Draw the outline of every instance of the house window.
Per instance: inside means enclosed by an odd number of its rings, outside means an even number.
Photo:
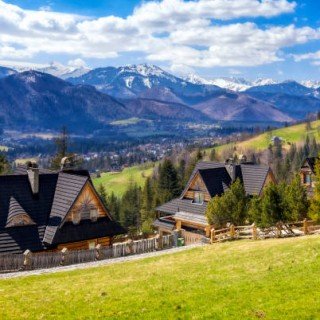
[[[202,204],[204,200],[204,196],[202,192],[194,192],[194,200],[193,202],[198,204]]]
[[[311,174],[304,174],[303,177],[304,179],[303,180],[304,184],[311,184],[312,180],[311,182]]]
[[[74,210],[72,213],[72,221],[74,225],[76,225],[80,223],[81,219],[81,212],[78,210]]]
[[[90,217],[91,221],[95,222],[96,220],[97,222],[98,214],[98,210],[96,208],[92,208],[91,210],[90,208]]]

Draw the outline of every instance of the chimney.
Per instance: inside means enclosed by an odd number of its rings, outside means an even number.
[[[235,183],[236,177],[236,166],[235,162],[233,158],[230,158],[226,160],[225,165],[228,172],[231,178],[233,184],[234,181]]]
[[[37,195],[39,192],[39,169],[36,164],[30,164],[28,167],[27,172],[29,181],[32,191],[33,195]]]

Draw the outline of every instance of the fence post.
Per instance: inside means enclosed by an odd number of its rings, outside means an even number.
[[[235,235],[235,228],[233,224],[231,224],[230,227],[230,235],[231,239],[234,239]]]
[[[160,230],[159,232],[158,243],[158,248],[159,250],[163,249],[163,231]]]
[[[67,261],[68,250],[65,246],[61,251],[61,258],[60,265],[66,265]]]
[[[252,228],[252,236],[253,240],[257,240],[257,227],[255,223],[253,223]]]
[[[215,242],[216,239],[215,230],[213,227],[211,230],[211,245],[214,241]]]
[[[278,222],[276,225],[276,237],[279,238],[281,237],[281,226],[282,226],[281,222]]]
[[[308,222],[306,218],[303,220],[303,231],[305,235],[309,234],[308,226]]]
[[[95,259],[97,260],[101,260],[103,256],[101,250],[102,247],[101,244],[97,244],[95,248]]]
[[[32,254],[30,250],[28,249],[22,254],[24,255],[23,268],[24,270],[28,270],[31,269],[31,256]]]
[[[206,237],[209,238],[211,233],[211,227],[209,224],[207,227],[206,225],[205,231]]]

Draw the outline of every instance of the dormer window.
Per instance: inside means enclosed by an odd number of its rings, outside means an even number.
[[[96,220],[97,222],[98,216],[98,210],[96,208],[92,208],[91,210],[90,208],[90,217],[91,221],[95,222]]]
[[[21,206],[17,200],[13,197],[10,198],[9,210],[6,224],[6,228],[27,226],[34,225],[35,225],[35,223],[32,219]]]
[[[204,201],[204,194],[201,192],[194,192],[194,197],[193,202],[197,204],[202,204]]]

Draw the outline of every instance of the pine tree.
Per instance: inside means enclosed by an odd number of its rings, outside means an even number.
[[[209,161],[216,161],[217,159],[216,149],[214,148],[213,148],[210,153],[209,159],[211,160]]]
[[[308,214],[310,218],[316,221],[320,221],[320,160],[318,159],[317,158],[315,165],[315,181],[314,194],[311,200]]]
[[[105,188],[103,184],[101,183],[99,186],[97,192],[98,190],[98,194],[99,194],[101,199],[105,206],[107,206],[107,193]]]
[[[4,174],[9,173],[10,169],[10,165],[5,154],[0,154],[0,174]]]
[[[153,220],[155,217],[154,218],[152,203],[153,205],[153,192],[151,183],[151,179],[152,178],[148,177],[145,182],[144,187],[142,191],[141,198],[141,221],[142,225],[145,221],[149,220]]]
[[[248,199],[245,193],[243,185],[238,178],[231,186],[223,195],[212,198],[208,204],[206,211],[206,215],[209,223],[218,227],[223,226],[226,222],[230,222],[236,225],[240,225],[244,223],[247,217],[247,211]]]
[[[106,205],[109,212],[116,221],[120,222],[120,208],[121,204],[119,198],[115,196],[114,192],[113,192],[107,197],[107,201]]]
[[[177,172],[174,167],[172,163],[169,159],[165,159],[159,171],[158,189],[160,202],[164,203],[174,198],[175,197],[179,196],[181,189],[180,184],[178,178]]]

